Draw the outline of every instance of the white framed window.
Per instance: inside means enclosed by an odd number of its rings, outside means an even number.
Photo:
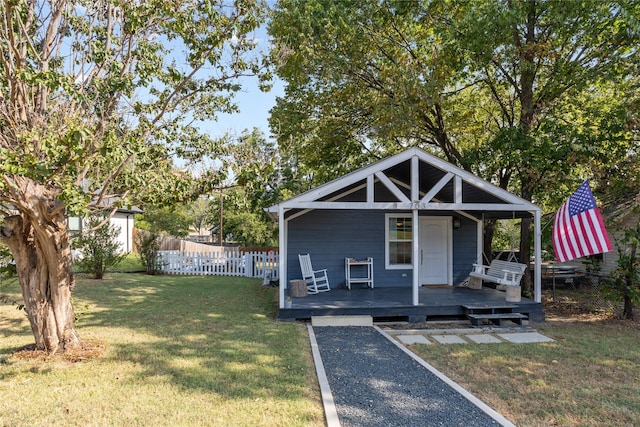
[[[385,261],[387,269],[403,269],[412,268],[412,250],[413,222],[411,214],[385,214]]]

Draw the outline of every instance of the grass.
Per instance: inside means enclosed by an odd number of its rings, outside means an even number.
[[[302,324],[274,322],[276,289],[261,287],[259,281],[238,278],[170,276],[148,276],[137,274],[109,274],[102,282],[79,277],[74,297],[79,331],[85,340],[94,344],[98,357],[66,359],[29,357],[16,351],[34,341],[23,313],[8,303],[0,307],[0,426],[53,425],[147,425],[320,426],[325,424],[306,330]],[[556,341],[549,343],[529,344],[412,345],[412,350],[519,426],[633,426],[640,417],[640,324],[584,314],[583,290],[563,294],[560,302],[544,307],[550,320],[538,330]],[[16,284],[0,289],[11,300],[21,300]],[[554,314],[555,310],[563,311],[564,317]]]
[[[146,270],[144,266],[140,260],[137,254],[128,253],[125,258],[118,263],[118,264],[107,269],[107,274],[118,272],[125,273],[143,272]],[[80,270],[76,263],[74,266],[74,274],[88,275],[88,273]]]
[[[410,348],[428,362],[520,427],[535,426],[635,426],[640,418],[640,353],[638,344],[640,326],[637,322],[598,319],[591,321],[551,320],[537,330],[556,342],[536,344],[466,344],[462,346],[414,345]]]
[[[110,270],[121,272],[144,272],[145,268],[139,258],[137,254],[130,253],[119,263]]]
[[[274,289],[261,287],[259,281],[240,278],[168,276],[148,276],[136,274],[110,274],[102,281],[79,278],[74,295],[78,329],[83,339],[103,348],[101,356],[73,362],[58,357],[46,358],[22,357],[15,350],[34,342],[24,314],[10,305],[0,305],[0,397],[0,425],[148,425],[321,426],[324,420],[306,329],[302,324],[274,322]],[[3,293],[19,299],[17,285],[13,288],[3,287]]]

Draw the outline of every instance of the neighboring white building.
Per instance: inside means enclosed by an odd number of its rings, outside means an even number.
[[[118,239],[125,253],[129,253],[133,251],[133,239],[134,217],[135,214],[142,214],[143,211],[135,207],[128,209],[118,209],[110,221],[113,224],[120,227],[120,234]]]
[[[115,214],[111,217],[110,222],[113,225],[119,227],[120,231],[118,239],[123,253],[129,253],[133,251],[133,239],[134,217],[137,214],[142,214],[143,212],[140,208],[132,207],[129,209],[118,209]],[[80,217],[69,217],[68,220],[69,229],[71,234],[83,232],[83,222]]]
[[[601,269],[600,273],[604,275],[610,275],[618,266],[620,255],[619,251],[627,252],[631,250],[628,243],[625,244],[625,232],[629,229],[635,229],[640,219],[640,214],[637,207],[640,200],[640,195],[637,195],[617,204],[604,207],[601,210],[613,246],[612,251],[600,255],[596,255],[601,261]]]

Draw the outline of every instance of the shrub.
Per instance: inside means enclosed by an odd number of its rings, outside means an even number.
[[[140,259],[146,270],[146,273],[152,275],[159,274],[161,271],[158,261],[158,253],[160,246],[160,234],[156,232],[143,230],[139,230],[136,235],[134,244],[136,245],[137,252]]]
[[[74,248],[78,249],[81,255],[76,262],[81,271],[89,272],[97,279],[102,279],[108,268],[116,265],[126,257],[117,239],[120,232],[120,227],[110,223],[104,215],[95,215],[90,217],[87,221],[88,230],[75,239],[74,244]]]

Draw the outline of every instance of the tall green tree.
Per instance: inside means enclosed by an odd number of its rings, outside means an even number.
[[[273,60],[277,67],[277,74],[287,82],[285,94],[273,109],[270,123],[285,156],[296,156],[300,165],[315,181],[323,182],[378,158],[415,144],[438,153],[450,161],[468,169],[460,150],[450,138],[446,116],[448,96],[444,89],[455,86],[456,65],[444,62],[438,52],[439,41],[429,24],[421,22],[426,11],[422,5],[414,2],[382,2],[374,0],[329,2],[285,0],[279,2],[269,25],[270,34],[274,37]]]
[[[636,221],[636,223],[624,229],[624,235],[619,243],[617,248],[619,256],[617,268],[612,272],[613,282],[613,286],[611,286],[609,298],[613,300],[614,303],[622,300],[623,307],[621,317],[625,319],[635,319],[634,308],[640,301],[640,255],[638,252],[638,246],[640,242],[640,221]]]
[[[535,200],[552,185],[550,174],[560,177],[559,182],[571,193],[594,161],[608,162],[612,158],[623,160],[634,142],[623,135],[615,135],[589,125],[591,121],[602,122],[601,117],[588,109],[603,102],[608,106],[616,99],[607,95],[607,90],[624,88],[626,79],[632,77],[631,70],[638,61],[640,34],[637,22],[640,11],[640,4],[634,0],[609,3],[588,0],[569,2],[524,0],[519,1],[463,3],[459,8],[442,8],[438,15],[446,21],[444,38],[456,41],[454,52],[463,55],[472,79],[484,90],[488,91],[497,112],[492,118],[496,126],[495,137],[479,145],[478,164],[484,165],[482,149],[488,146],[496,150],[496,167],[509,176],[509,187],[526,200]],[[521,224],[520,250],[524,259],[530,258],[531,222],[526,218]],[[609,124],[625,124],[624,117],[606,115]],[[456,3],[443,2],[448,7]],[[530,286],[527,275],[526,288]],[[587,122],[576,121],[577,117]]]
[[[640,4],[634,0],[611,2],[588,0],[565,2],[541,0],[487,0],[468,2],[444,0],[403,1],[375,0],[326,2],[309,0],[281,0],[268,27],[274,39],[273,59],[279,75],[288,83],[285,94],[272,111],[271,127],[279,130],[279,141],[286,155],[294,156],[322,182],[379,156],[391,154],[407,146],[420,146],[530,201],[548,201],[547,190],[554,187],[553,198],[566,198],[596,164],[619,161],[638,146],[629,133],[603,131],[603,127],[575,125],[605,122],[609,130],[626,128],[630,118],[617,109],[615,113],[598,116],[634,87],[628,84],[638,62]],[[530,220],[525,220],[521,228],[521,254],[528,260],[531,237]],[[491,233],[484,241],[491,244]]]
[[[223,194],[223,198],[217,198],[217,217],[223,216],[222,228],[224,237],[246,246],[260,246],[273,245],[277,240],[276,236],[277,230],[272,219],[268,218],[264,209],[277,201],[288,184],[282,172],[279,152],[274,142],[267,139],[260,129],[245,130],[240,135],[233,137],[229,136],[229,144],[227,144],[227,162],[234,180],[228,187],[220,190]],[[219,220],[215,223],[220,226]]]
[[[195,183],[189,174],[175,172],[171,158],[179,155],[187,166],[205,155],[215,158],[221,147],[200,131],[201,121],[213,119],[218,112],[234,112],[233,94],[241,88],[238,78],[261,73],[261,58],[256,54],[253,33],[265,20],[266,8],[257,0],[164,1],[156,0],[125,2],[113,0],[19,0],[0,3],[0,175],[0,242],[7,244],[16,261],[19,281],[37,348],[53,352],[80,345],[70,295],[74,285],[66,215],[86,215],[92,209],[188,199],[220,179],[215,172]]]
[[[189,218],[189,225],[194,227],[199,236],[210,235],[209,230],[215,222],[215,213],[214,202],[210,196],[204,195],[189,203],[184,207],[187,218]]]
[[[187,237],[189,233],[189,229],[193,222],[193,218],[183,205],[177,204],[170,206],[154,207],[150,206],[146,208],[143,214],[136,215],[136,227],[148,231],[177,238]]]

